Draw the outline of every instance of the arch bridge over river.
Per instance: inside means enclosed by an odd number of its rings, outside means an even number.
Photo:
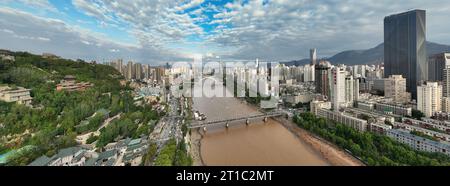
[[[265,122],[267,122],[269,118],[270,118],[282,116],[285,114],[282,112],[269,112],[267,113],[263,113],[250,115],[241,117],[237,117],[225,119],[221,119],[203,122],[202,121],[198,121],[193,123],[189,126],[190,129],[203,128],[204,131],[206,131],[206,127],[213,126],[225,126],[228,128],[230,123],[240,122],[244,121],[248,125],[250,124],[252,120],[256,120],[261,119]]]

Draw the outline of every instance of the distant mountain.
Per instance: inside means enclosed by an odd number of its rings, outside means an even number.
[[[310,59],[301,59],[303,60],[299,60],[287,62],[281,62],[281,63],[286,65],[287,66],[301,66],[307,64],[311,63],[310,62]]]
[[[329,61],[333,64],[344,64],[348,65],[365,64],[371,64],[376,63],[383,62],[384,56],[384,44],[381,44],[371,49],[365,50],[355,50],[345,51],[337,54],[327,59]]]
[[[329,58],[325,58],[333,64],[344,64],[348,65],[367,64],[372,64],[379,63],[384,61],[384,45],[383,43],[371,49],[363,50],[351,50],[342,52],[335,55]],[[428,55],[431,55],[444,52],[450,52],[450,45],[444,45],[431,42],[427,42],[427,51]],[[309,59],[303,59],[301,60],[288,62],[284,62],[284,64],[291,66],[293,65],[298,66],[310,63],[309,62]]]

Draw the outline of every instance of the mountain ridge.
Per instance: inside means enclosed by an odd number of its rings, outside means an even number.
[[[327,60],[334,64],[359,65],[364,64],[373,64],[380,63],[384,61],[384,42],[374,47],[369,49],[363,50],[348,50],[338,53],[333,56],[328,58],[324,58],[324,60]],[[429,56],[432,55],[444,52],[450,52],[450,45],[445,45],[427,41],[427,52]],[[286,62],[281,62],[288,66],[299,66],[307,64],[310,62],[310,59],[300,59],[302,60],[297,60]]]

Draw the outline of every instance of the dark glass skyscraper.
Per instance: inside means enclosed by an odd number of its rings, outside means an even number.
[[[407,81],[407,91],[411,92],[413,100],[417,98],[417,84],[428,79],[427,57],[426,44],[426,14],[425,10],[414,10],[386,17],[384,18],[384,50],[385,72],[385,77],[389,77],[391,75],[403,75]]]
[[[315,77],[316,93],[318,93],[327,97],[328,99],[330,96],[330,87],[329,77],[330,66],[331,66],[328,62],[324,61],[322,61],[315,65]]]

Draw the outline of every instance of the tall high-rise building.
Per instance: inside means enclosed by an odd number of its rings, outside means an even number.
[[[398,102],[406,102],[410,101],[411,95],[406,90],[406,79],[401,76],[403,75],[392,75],[388,77],[390,78],[385,78],[384,81],[384,89],[385,97],[393,99],[393,101]]]
[[[426,82],[420,86],[418,86],[417,91],[417,109],[422,112],[423,112],[426,117],[432,117],[434,113],[439,112],[442,110],[442,86],[437,83],[439,82]]]
[[[316,65],[317,59],[317,49],[313,48],[315,49],[310,49],[310,64],[312,65]]]
[[[446,97],[450,98],[450,66],[448,66],[443,69],[443,82],[442,80],[443,86],[443,96]]]
[[[322,61],[318,63],[320,64],[315,65],[315,77],[316,93],[323,95],[328,97],[329,100],[330,96],[330,90],[329,75],[331,65],[330,63],[325,61]]]
[[[303,77],[304,82],[314,82],[315,80],[315,65],[306,65],[303,67],[303,71],[304,79]]]
[[[442,97],[442,112],[444,112],[449,113],[450,111],[450,97]]]
[[[119,60],[113,61],[110,63],[110,66],[112,66],[119,72],[123,74],[123,70],[122,68],[123,64],[122,59],[117,59]]]
[[[414,10],[394,15],[388,16],[384,19],[384,57],[385,77],[389,77],[391,75],[402,75],[406,78],[407,84],[407,91],[411,92],[413,99],[417,98],[417,83],[419,83],[427,80],[428,76],[426,42],[426,12],[423,10]]]
[[[144,79],[149,79],[150,77],[150,65],[147,64],[143,66],[143,74],[144,78],[143,76]]]
[[[123,64],[123,60],[122,59],[118,59],[116,66],[116,69],[121,73],[123,73],[123,68],[122,70]]]
[[[336,111],[338,111],[341,106],[346,104],[346,97],[345,93],[346,93],[345,87],[346,79],[345,81],[346,76],[346,72],[345,68],[335,66],[331,71],[330,77],[331,85],[331,96],[332,108]]]
[[[155,75],[156,79],[155,79],[158,84],[162,84],[163,82],[163,78],[165,75],[165,69],[163,67],[159,67],[155,69]]]
[[[129,80],[133,79],[133,74],[134,70],[133,69],[134,65],[132,61],[129,61],[127,64],[127,69],[126,78]]]
[[[352,75],[347,75],[345,78],[345,101],[347,105],[352,105],[354,101],[354,93],[355,95],[354,87],[355,89],[354,84],[355,82]]]
[[[450,53],[439,53],[441,54],[436,54],[429,57],[428,64],[428,76],[429,81],[443,81],[443,76],[444,78],[443,71],[447,66],[450,66]]]
[[[360,80],[359,78],[355,78],[354,81],[354,85],[353,92],[354,90],[353,97],[354,101],[358,101],[359,100],[360,86]]]
[[[143,79],[142,72],[143,68],[142,70],[142,64],[138,63],[136,63],[135,66],[135,79],[138,80],[139,80]]]

